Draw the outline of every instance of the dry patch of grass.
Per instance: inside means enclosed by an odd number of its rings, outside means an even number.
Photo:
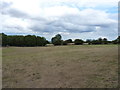
[[[66,88],[104,88],[117,87],[118,83],[118,49],[117,45],[82,45],[74,46],[76,45],[72,45],[68,46],[59,46],[53,47],[55,46],[45,47],[15,47],[3,48],[3,88],[47,88],[61,88],[59,87]]]

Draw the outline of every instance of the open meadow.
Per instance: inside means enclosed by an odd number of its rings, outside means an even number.
[[[37,47],[3,47],[2,50],[2,67],[3,73],[2,71],[3,77],[2,76],[3,82],[3,88],[109,88],[113,87],[113,88],[118,86],[118,46],[116,45],[69,45],[65,46],[57,46]]]

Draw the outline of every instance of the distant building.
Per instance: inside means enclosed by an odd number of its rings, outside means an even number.
[[[55,46],[52,44],[48,44],[45,46]]]
[[[74,45],[74,43],[67,43],[67,45]]]
[[[83,45],[88,45],[90,43],[83,43]]]

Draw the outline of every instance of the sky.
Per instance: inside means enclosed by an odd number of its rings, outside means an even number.
[[[48,40],[49,40],[54,36],[57,34],[61,34],[63,40],[70,39],[84,39],[82,40],[90,39],[107,38],[109,39],[107,40],[113,40],[117,38],[118,34],[118,1],[120,0],[0,0],[0,11],[1,9],[0,16],[0,32],[4,33],[8,35],[26,35],[30,34],[31,35],[35,35],[44,37]]]

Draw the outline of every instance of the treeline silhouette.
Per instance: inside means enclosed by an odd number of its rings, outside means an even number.
[[[70,43],[74,43],[76,45],[80,45],[87,44],[91,45],[94,44],[92,45],[103,44],[120,44],[120,36],[118,36],[118,38],[112,41],[108,41],[107,38],[103,38],[102,40],[102,38],[98,38],[97,40],[88,39],[85,41],[81,39],[75,39],[73,42],[72,39],[69,39],[64,41],[62,40],[62,36],[59,34],[56,35],[56,36],[51,39],[53,40],[51,40],[54,45],[66,45]]]
[[[45,46],[46,45],[48,41],[43,37],[32,35],[28,35],[24,36],[20,35],[7,35],[3,33],[1,34],[2,38],[2,46]]]
[[[96,39],[98,40],[94,40],[88,39],[85,41],[81,39],[75,39],[73,42],[72,39],[64,40],[62,40],[62,36],[59,34],[55,35],[55,37],[52,37],[51,41],[46,40],[46,39],[47,38],[33,35],[25,35],[27,36],[19,35],[7,35],[3,33],[0,33],[1,38],[0,38],[2,42],[0,42],[0,45],[3,46],[22,46],[20,47],[27,46],[29,47],[34,46],[46,46],[46,44],[52,44],[56,46],[57,45],[69,45],[67,44],[81,45],[86,44],[91,45],[106,44],[120,44],[120,36],[118,36],[118,38],[112,41],[108,41],[107,38],[102,38],[104,39],[100,38]]]

